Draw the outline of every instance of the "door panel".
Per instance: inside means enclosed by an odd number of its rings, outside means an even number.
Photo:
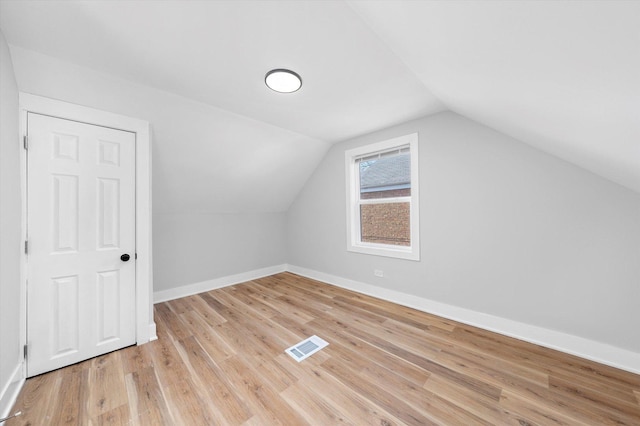
[[[27,306],[28,373],[29,377],[127,346],[135,342],[135,137],[133,133],[30,113],[27,118],[29,148],[27,155],[27,229],[29,245],[28,262]],[[132,256],[126,263],[119,258],[124,252]]]
[[[51,283],[53,290],[53,316],[51,319],[53,344],[51,354],[54,358],[58,358],[78,352],[79,348],[79,334],[80,330],[79,319],[79,288],[78,275],[64,277],[52,278]]]
[[[120,210],[119,206],[120,194],[120,180],[99,178],[98,181],[98,205],[97,209],[98,215],[98,242],[97,249],[114,249],[119,247]]]
[[[120,275],[118,270],[97,272],[98,291],[98,295],[97,299],[99,304],[97,315],[98,325],[97,329],[98,333],[98,345],[105,344],[119,337],[120,298],[119,294],[121,285],[120,280]]]
[[[53,242],[52,252],[57,254],[77,252],[78,248],[78,235],[79,231],[78,216],[78,203],[79,181],[78,176],[70,175],[66,175],[52,174],[53,191],[52,195],[53,209],[52,213],[53,229],[52,244]]]

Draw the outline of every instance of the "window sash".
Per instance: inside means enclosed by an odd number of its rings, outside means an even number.
[[[376,204],[397,203],[401,203],[406,202],[411,204],[411,196],[405,196],[401,197],[378,198],[368,199],[358,199],[358,205],[371,204]]]
[[[368,153],[363,155],[354,157],[353,159],[354,163],[358,164],[360,162],[365,161],[369,161],[382,158],[391,156],[392,155],[396,155],[401,153],[410,152],[410,144],[405,144],[405,145],[385,150],[382,150],[375,152]]]

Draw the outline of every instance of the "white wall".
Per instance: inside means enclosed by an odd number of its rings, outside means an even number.
[[[16,389],[16,381],[22,379],[19,367],[21,363],[19,305],[20,307],[20,241],[21,217],[19,132],[18,127],[18,91],[9,49],[1,32],[0,35],[0,418],[5,416],[12,401],[13,393]]]
[[[640,194],[636,193],[453,113],[442,113],[334,145],[330,150],[288,212],[287,221],[289,264],[463,308],[581,337],[640,353],[640,336],[637,329],[640,319]],[[420,139],[420,169],[421,261],[417,262],[346,252],[346,231],[344,151],[350,148],[418,131]],[[373,277],[373,268],[384,270],[384,278]]]
[[[328,148],[326,143],[175,95],[106,75],[34,52],[11,46],[19,89],[26,92],[113,112],[149,121],[152,129],[153,162],[154,256],[154,290],[163,290],[283,263],[286,254],[284,234],[276,231],[282,228],[286,210]],[[255,238],[263,227],[268,229],[268,238]]]
[[[156,248],[154,258],[154,288],[156,292],[174,288],[182,283],[197,283],[286,263],[285,237],[285,213],[237,213],[227,214],[181,213],[159,215],[154,222],[154,244]],[[184,248],[184,250],[163,250],[159,248],[170,246]],[[211,263],[215,263],[215,274],[212,274]]]

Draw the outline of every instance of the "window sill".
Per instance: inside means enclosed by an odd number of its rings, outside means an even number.
[[[397,247],[384,245],[370,244],[348,244],[347,251],[365,254],[381,256],[416,261],[420,261],[420,256],[418,248],[404,247]]]

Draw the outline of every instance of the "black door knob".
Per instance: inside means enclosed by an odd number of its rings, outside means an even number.
[[[130,259],[130,255],[128,254],[125,254],[121,255],[120,259],[125,262],[129,260]]]

